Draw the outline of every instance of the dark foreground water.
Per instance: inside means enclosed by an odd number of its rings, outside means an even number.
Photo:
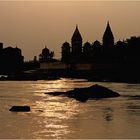
[[[45,92],[56,91],[64,91],[78,87],[82,87],[89,86],[96,83],[92,82],[87,82],[86,80],[68,79],[59,79],[61,80],[41,81],[1,81],[0,84],[0,138],[14,138],[12,139],[21,138],[45,138],[43,139],[51,138],[49,139],[58,138],[68,139],[75,138],[97,138],[97,139],[101,138],[106,139],[111,138],[115,138],[119,139],[124,138],[133,138],[140,139],[140,84],[113,83],[98,83],[120,93],[122,95],[117,98],[113,98],[98,100],[90,100],[85,103],[81,103],[73,99],[65,97],[56,97],[44,94]],[[27,105],[31,106],[31,112],[27,113],[18,113],[8,112],[9,108],[14,105]]]

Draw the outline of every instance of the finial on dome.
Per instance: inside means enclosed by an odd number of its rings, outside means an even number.
[[[76,29],[78,29],[78,24],[76,24]]]
[[[108,20],[107,24],[109,27],[110,23],[109,25],[109,20]]]

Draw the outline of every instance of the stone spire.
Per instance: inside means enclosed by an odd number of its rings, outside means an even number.
[[[72,53],[75,55],[80,55],[82,52],[82,37],[79,31],[78,26],[77,24],[76,27],[76,28],[73,34],[71,39],[72,49]]]
[[[76,28],[74,32],[72,37],[72,41],[79,40],[83,41],[82,40],[82,37],[79,31],[78,26],[77,24],[76,27]]]
[[[103,36],[103,47],[105,48],[109,48],[114,46],[114,37],[112,32],[111,29],[109,22],[110,21],[108,21],[106,29]]]

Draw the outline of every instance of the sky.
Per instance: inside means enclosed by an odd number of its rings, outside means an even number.
[[[38,56],[46,45],[50,50],[55,52],[55,58],[61,58],[61,48],[62,44],[66,41],[71,43],[71,38],[77,24],[83,38],[83,43],[87,41],[91,43],[98,39],[102,44],[102,37],[106,27],[108,20],[114,35],[115,41],[122,40],[130,37],[131,36],[140,36],[140,1],[116,1],[112,0],[108,1],[102,0],[104,1],[82,1],[78,0],[74,1],[73,0],[69,1],[65,0],[66,1],[55,0],[49,1],[45,0],[39,1],[38,0],[26,1],[20,0],[16,1],[10,0],[8,1],[0,1],[0,42],[4,42],[4,47],[12,46],[13,47],[19,47],[22,51],[22,55],[24,56],[24,60],[32,60],[34,56]]]

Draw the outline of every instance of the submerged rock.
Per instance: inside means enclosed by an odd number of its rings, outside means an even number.
[[[12,106],[10,110],[9,108],[9,111],[18,112],[29,112],[30,110],[30,106]]]
[[[111,90],[107,88],[96,84],[97,85],[90,86],[92,87],[80,88],[76,88],[72,90],[65,92],[55,92],[45,93],[47,94],[55,96],[57,96],[61,95],[76,99],[77,100],[82,102],[86,102],[89,99],[96,99],[105,98],[116,97],[121,96],[118,93]]]

